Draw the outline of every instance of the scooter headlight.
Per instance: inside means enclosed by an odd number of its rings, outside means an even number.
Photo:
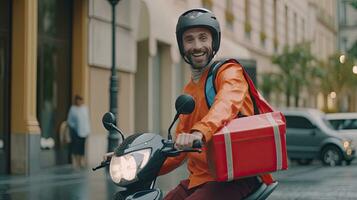
[[[118,184],[119,183],[123,180],[130,181],[134,180],[136,178],[136,174],[148,163],[151,152],[151,149],[143,149],[143,150],[132,152],[129,153],[118,157],[114,156],[112,158],[110,164],[110,174],[111,178],[114,182]]]

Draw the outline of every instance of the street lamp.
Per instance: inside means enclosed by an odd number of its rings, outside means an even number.
[[[117,120],[117,110],[118,110],[117,106],[118,86],[118,78],[116,72],[116,64],[115,59],[116,51],[115,53],[116,47],[116,37],[115,30],[116,26],[115,19],[116,14],[115,13],[115,8],[119,1],[120,0],[108,0],[111,6],[112,10],[112,65],[111,69],[110,86],[110,112],[111,112],[115,115]],[[111,152],[118,146],[119,136],[114,130],[110,130],[112,131],[109,131],[108,140],[108,152]]]
[[[357,65],[354,65],[352,69],[353,73],[357,75]]]
[[[342,54],[339,58],[340,63],[343,64],[344,64],[346,60],[346,56]]]

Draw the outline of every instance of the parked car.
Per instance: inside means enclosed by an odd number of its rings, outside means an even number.
[[[326,115],[322,112],[316,109],[302,108],[288,108],[286,109],[280,109],[285,115],[287,123],[287,135],[286,133],[288,155],[291,160],[295,160],[300,164],[308,165],[315,159],[320,159],[324,165],[334,166],[337,165],[341,165],[344,160],[348,166],[355,157],[355,150],[351,139],[344,134],[333,129],[333,128],[326,118]]]
[[[326,117],[329,121],[335,130],[353,130],[357,131],[357,117],[357,113],[355,112],[353,113],[334,113],[326,114]],[[356,136],[357,134],[357,132],[356,131]]]
[[[342,134],[347,136],[353,140],[351,141],[355,144],[357,144],[357,114],[356,112],[354,113],[336,113],[326,114],[326,119],[330,122],[334,129],[338,131]]]

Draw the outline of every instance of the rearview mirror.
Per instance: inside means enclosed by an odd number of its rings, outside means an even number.
[[[184,95],[181,95],[176,99],[175,106],[177,112],[168,130],[168,140],[172,141],[171,130],[171,129],[173,125],[177,120],[178,119],[180,114],[188,114],[192,113],[195,107],[195,102],[192,96],[186,94],[182,94]]]
[[[113,125],[117,124],[116,123],[116,119],[114,114],[110,112],[108,112],[104,114],[102,118],[102,121],[103,125],[108,131],[113,130]]]
[[[176,99],[175,106],[177,113],[178,114],[188,114],[192,113],[195,107],[195,102],[192,96],[186,94],[182,94],[184,95],[181,95]]]

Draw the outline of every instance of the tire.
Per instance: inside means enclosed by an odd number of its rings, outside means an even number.
[[[333,145],[329,145],[324,148],[321,154],[321,159],[323,164],[327,166],[332,166],[332,167],[337,165],[341,165],[342,163],[342,155],[341,150],[337,147]]]
[[[311,159],[297,159],[297,163],[300,165],[310,165],[311,164],[313,160]]]

